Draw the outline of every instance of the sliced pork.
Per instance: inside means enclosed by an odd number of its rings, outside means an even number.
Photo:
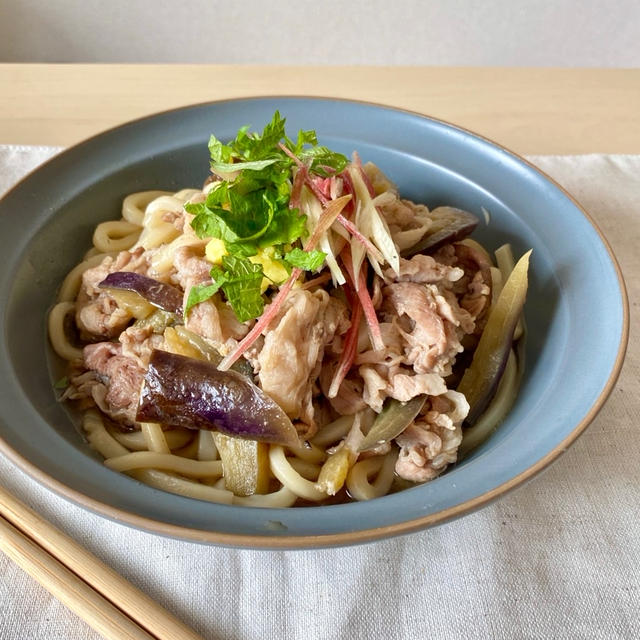
[[[239,322],[232,309],[220,300],[218,295],[208,300],[200,303],[191,308],[186,320],[185,328],[207,339],[224,355],[234,348],[236,341],[245,336],[249,329],[247,324]],[[200,246],[182,246],[176,250],[174,258],[175,273],[173,277],[184,290],[184,304],[185,308],[191,287],[211,282],[210,272],[213,265],[204,257],[204,248]]]
[[[312,293],[306,290],[298,289],[292,291],[266,333],[263,347],[258,357],[259,369],[258,378],[262,389],[280,405],[291,419],[299,420],[313,430],[315,426],[312,400],[314,383],[320,371],[325,348],[333,339],[337,332],[345,332],[348,326],[346,306],[323,291]]]
[[[131,326],[120,334],[119,339],[121,346],[121,355],[135,361],[141,368],[146,369],[148,366],[152,350],[162,348],[164,340],[163,336],[158,334],[153,333],[152,326],[140,327]]]
[[[322,391],[325,395],[330,405],[338,415],[353,415],[366,409],[367,405],[364,399],[364,385],[361,376],[346,377],[342,382],[335,397],[329,398],[327,395],[333,379],[335,371],[335,363],[331,364],[325,362],[320,371],[319,380]]]
[[[483,251],[472,244],[458,242],[453,244],[445,245],[434,254],[434,258],[440,263],[462,270],[463,274],[453,285],[451,289],[456,294],[460,307],[466,311],[475,323],[474,334],[479,335],[485,326],[490,305],[492,284],[490,268],[491,264]]]
[[[107,256],[98,266],[88,269],[83,273],[80,290],[77,298],[76,311],[76,322],[82,339],[88,341],[116,337],[131,321],[132,315],[126,310],[119,307],[115,299],[106,291],[98,286],[110,273],[121,271],[128,271],[147,275],[149,267],[148,254],[141,247],[133,251],[122,251],[114,258]]]
[[[389,322],[395,316],[404,316],[411,321],[409,330],[401,330],[405,343],[404,348],[405,362],[413,367],[417,373],[427,373],[432,372],[445,373],[453,355],[462,349],[459,343],[450,344],[445,328],[445,321],[438,312],[438,306],[433,290],[417,283],[399,282],[385,287],[383,294],[385,298],[383,309]]]
[[[65,394],[65,398],[76,400],[91,398],[102,411],[123,426],[132,427],[136,425],[135,418],[140,388],[152,351],[157,348],[162,348],[163,336],[153,333],[151,327],[129,327],[119,335],[119,342],[103,342],[87,345],[84,349],[84,370],[70,377],[70,385]]]
[[[204,258],[204,247],[187,245],[178,248],[175,252],[173,258],[175,270],[174,278],[184,291],[187,296],[191,287],[202,283],[211,281],[210,272],[212,268],[212,264]]]
[[[84,349],[84,360],[86,368],[95,373],[96,383],[90,387],[91,396],[99,408],[115,421],[127,426],[134,426],[136,422],[135,418],[139,396],[145,370],[133,358],[122,356],[122,347],[121,343],[103,342],[95,344],[87,345]]]
[[[458,448],[462,440],[461,425],[470,408],[463,395],[449,390],[446,394],[430,399],[425,411],[395,440],[401,448],[395,469],[400,477],[413,482],[424,482],[438,476],[448,465],[456,462]]]
[[[403,282],[430,283],[439,283],[444,282],[446,285],[457,281],[464,276],[464,270],[458,267],[443,264],[436,261],[432,256],[418,254],[409,259],[400,258],[400,267],[399,274],[393,274],[391,269],[385,270],[385,275],[388,279],[392,279]]]

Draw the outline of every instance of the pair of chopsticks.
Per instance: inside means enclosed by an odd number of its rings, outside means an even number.
[[[0,549],[17,564],[39,582],[52,594],[105,638],[113,640],[202,640],[202,638],[83,547],[33,511],[0,486]]]

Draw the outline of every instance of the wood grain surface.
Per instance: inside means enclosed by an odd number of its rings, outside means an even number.
[[[329,67],[194,65],[120,65],[0,64],[0,143],[70,145],[105,129],[134,118],[175,107],[212,100],[261,95],[305,95],[338,97],[378,102],[438,117],[476,131],[521,154],[640,153],[640,69],[476,68],[414,67]]]

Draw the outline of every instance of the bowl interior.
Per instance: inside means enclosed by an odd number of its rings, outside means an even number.
[[[625,334],[625,303],[617,269],[599,233],[565,193],[530,166],[498,146],[442,122],[377,106],[340,101],[294,98],[267,98],[207,104],[170,112],[125,125],[75,147],[47,163],[10,192],[0,204],[0,244],[4,258],[0,295],[3,300],[0,407],[0,432],[4,450],[33,474],[67,495],[108,516],[137,523],[160,532],[174,533],[209,541],[268,547],[277,537],[291,546],[306,544],[315,536],[333,536],[332,542],[353,542],[430,524],[458,515],[497,495],[542,466],[586,425],[595,403],[603,400],[619,365]],[[348,155],[356,149],[364,161],[373,161],[397,184],[403,196],[430,206],[446,204],[473,211],[483,220],[482,207],[491,215],[474,236],[490,250],[511,241],[516,256],[533,247],[527,307],[526,369],[516,405],[499,429],[467,459],[430,483],[367,503],[298,509],[255,509],[211,504],[160,492],[105,468],[81,438],[67,410],[57,402],[51,384],[61,369],[46,340],[45,319],[61,280],[89,247],[96,223],[118,217],[123,197],[136,190],[173,189],[201,185],[208,172],[208,134],[229,139],[243,123],[261,127],[277,108],[287,117],[288,132],[314,127],[323,143]]]

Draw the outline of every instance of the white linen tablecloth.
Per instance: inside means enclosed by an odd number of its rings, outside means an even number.
[[[35,483],[6,459],[0,458],[1,483],[206,637],[234,640],[305,639],[442,639],[533,638],[628,639],[640,637],[640,440],[638,430],[640,411],[640,350],[634,338],[640,289],[640,156],[589,155],[568,157],[536,157],[531,160],[562,184],[589,210],[612,245],[626,276],[630,299],[632,336],[623,373],[607,405],[579,441],[544,474],[478,513],[424,532],[357,547],[314,551],[255,551],[218,548],[159,537],[119,525],[75,506]],[[0,638],[26,640],[85,640],[99,637],[5,557],[0,555]],[[45,147],[0,147],[0,192],[58,150]]]

